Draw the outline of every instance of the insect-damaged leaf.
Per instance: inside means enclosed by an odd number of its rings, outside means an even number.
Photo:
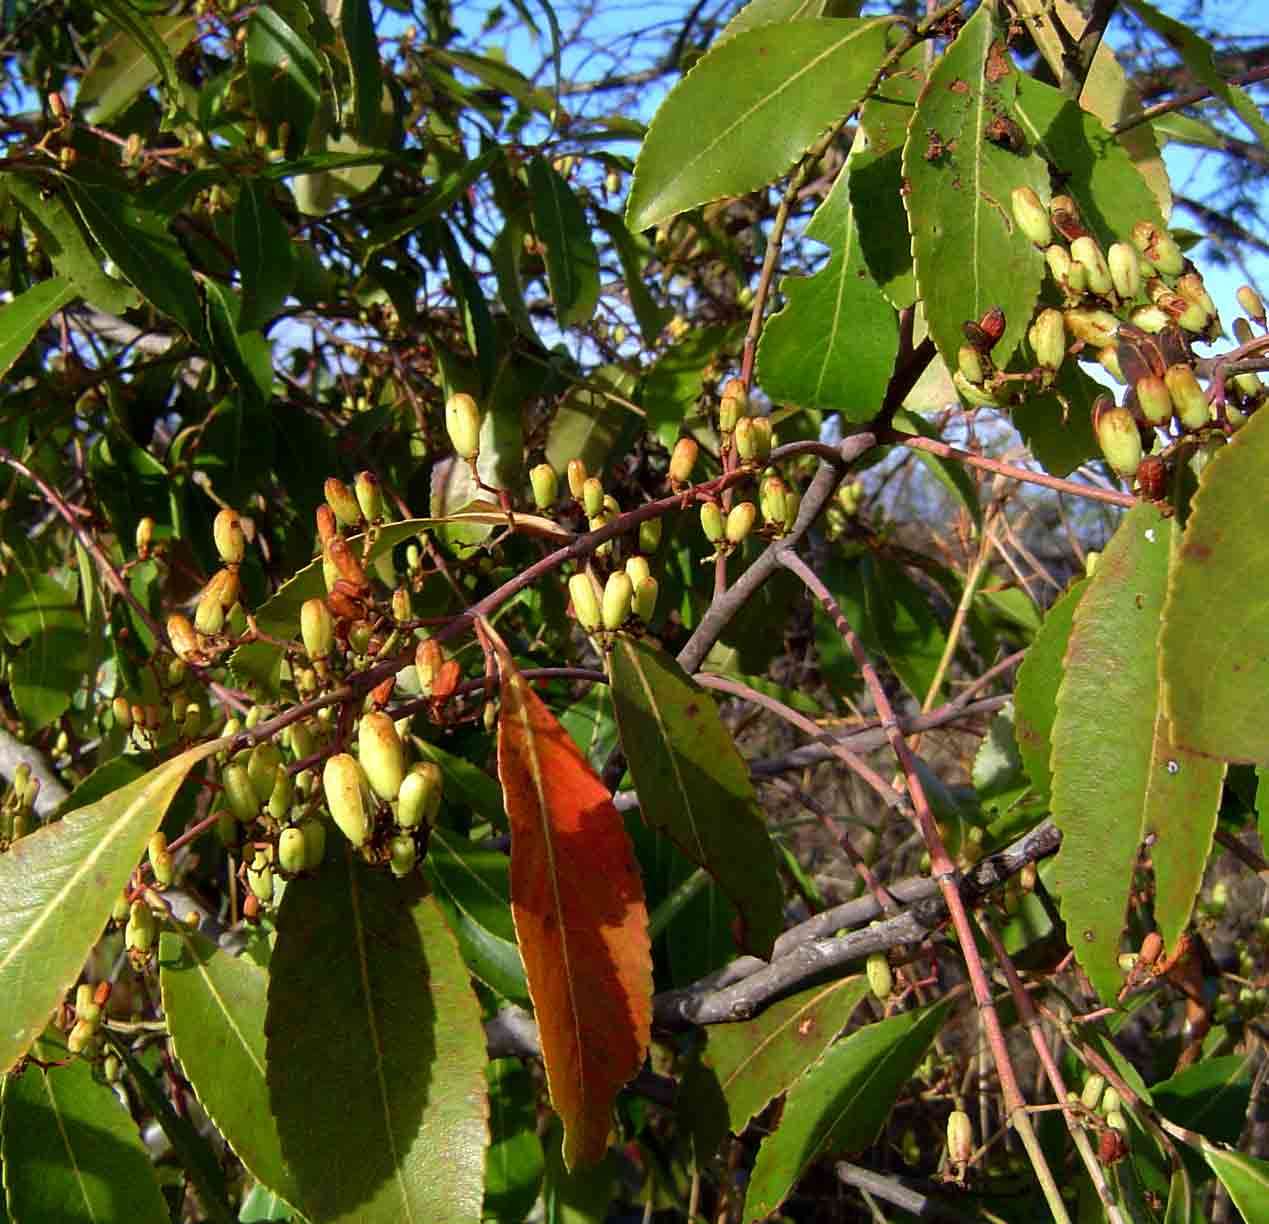
[[[619,1089],[639,1070],[649,1042],[651,1009],[651,955],[643,890],[630,841],[610,795],[571,738],[516,669],[503,643],[493,638],[501,679],[501,711],[498,727],[498,770],[511,831],[511,901],[517,936],[538,1023],[551,1102],[564,1123],[564,1158],[570,1169],[601,1160],[607,1148],[613,1102]]]

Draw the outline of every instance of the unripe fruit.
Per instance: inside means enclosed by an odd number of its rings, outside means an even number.
[[[135,534],[135,540],[138,557],[143,560],[148,557],[153,538],[155,526],[155,520],[150,516],[145,516],[138,523]]]
[[[1163,426],[1170,421],[1173,411],[1173,405],[1168,387],[1163,378],[1153,375],[1148,375],[1139,379],[1134,388],[1140,409],[1147,422],[1156,426]]]
[[[1169,277],[1179,276],[1184,269],[1184,258],[1178,246],[1168,233],[1148,221],[1140,221],[1133,226],[1130,237],[1134,245],[1144,258],[1163,275]]]
[[[1097,1109],[1102,1097],[1106,1084],[1104,1076],[1094,1073],[1088,1077],[1084,1084],[1080,1099],[1083,1106],[1090,1111]]]
[[[1192,368],[1187,363],[1177,363],[1170,366],[1165,373],[1164,380],[1171,397],[1177,418],[1186,429],[1197,430],[1208,424],[1211,419],[1211,408],[1206,394],[1199,383]]]
[[[1113,1111],[1107,1111],[1106,1116],[1106,1124],[1109,1129],[1124,1134],[1128,1133],[1130,1128],[1127,1119],[1121,1110],[1117,1109]]]
[[[358,730],[359,761],[376,795],[388,802],[396,799],[406,773],[405,750],[391,717],[384,712],[371,712],[361,718]]]
[[[699,445],[695,440],[689,437],[680,437],[673,448],[669,466],[669,477],[672,484],[685,484],[689,482],[698,457]]]
[[[558,496],[559,481],[555,470],[547,463],[540,463],[530,470],[530,481],[534,502],[538,509],[545,510],[553,506]]]
[[[967,1113],[961,1110],[955,1110],[949,1116],[947,1124],[947,1142],[949,1159],[960,1166],[968,1163],[972,1156],[974,1145],[973,1124]]]
[[[1071,255],[1073,260],[1084,267],[1087,276],[1088,286],[1091,291],[1100,296],[1107,296],[1113,291],[1113,284],[1104,254],[1096,240],[1090,236],[1085,235],[1074,239],[1071,244]]]
[[[325,659],[330,655],[334,642],[334,623],[326,602],[319,598],[313,598],[304,602],[300,611],[300,622],[302,639],[309,658],[313,660]]]
[[[396,822],[401,829],[410,830],[433,824],[438,813],[442,796],[443,776],[439,767],[433,762],[422,762],[414,767],[406,776],[399,792],[397,801]]]
[[[305,870],[307,866],[307,849],[303,829],[293,824],[281,830],[278,838],[277,851],[278,865],[285,874],[294,875]]]
[[[633,595],[633,584],[629,575],[623,571],[617,571],[608,576],[604,589],[601,610],[601,618],[604,629],[611,631],[618,629],[625,621],[630,613]]]
[[[1112,245],[1109,250],[1107,261],[1111,278],[1115,291],[1124,301],[1131,302],[1140,293],[1142,284],[1141,263],[1135,247],[1128,243],[1119,242]]]
[[[589,632],[598,629],[603,621],[599,597],[596,592],[594,583],[589,574],[585,572],[580,572],[571,576],[568,582],[569,593],[576,618],[583,628]]]
[[[649,623],[653,617],[659,592],[659,584],[654,577],[649,576],[643,579],[635,588],[632,604],[632,609],[635,616],[645,623]]]
[[[597,477],[588,477],[583,485],[582,502],[584,511],[589,518],[599,515],[604,509],[604,491],[602,483]]]
[[[434,638],[424,638],[417,646],[415,656],[415,665],[420,691],[425,695],[432,695],[436,679],[444,662],[444,656],[440,645]]]
[[[247,759],[247,772],[256,799],[259,804],[264,804],[270,801],[276,782],[276,771],[282,763],[282,756],[278,747],[270,741],[255,745]]]
[[[572,496],[577,500],[581,500],[584,485],[588,475],[584,462],[579,458],[575,458],[568,461],[566,473],[568,485]]]
[[[655,554],[659,547],[662,534],[662,520],[658,518],[644,520],[639,524],[638,539],[638,544],[640,551],[646,554]]]
[[[393,875],[399,878],[404,877],[414,870],[417,860],[417,849],[413,837],[403,833],[393,838],[389,845],[389,864]]]
[[[126,891],[121,891],[117,896],[114,903],[111,914],[112,919],[117,923],[124,923],[129,916],[130,910],[130,903],[128,899]]]
[[[985,382],[987,371],[982,353],[975,347],[971,345],[963,345],[958,349],[957,360],[958,371],[964,379],[973,385],[980,386]]]
[[[174,652],[178,658],[188,661],[197,659],[199,652],[198,634],[186,616],[179,614],[172,614],[166,620],[166,631]]]
[[[168,850],[166,836],[161,832],[157,832],[149,839],[147,853],[156,886],[161,889],[171,886],[173,879],[173,863],[172,856]]]
[[[1038,247],[1045,247],[1050,243],[1052,235],[1048,212],[1040,198],[1032,188],[1024,186],[1013,189],[1011,196],[1011,205],[1014,218],[1023,234]]]
[[[459,392],[448,399],[445,408],[445,423],[450,440],[456,454],[463,459],[473,459],[479,452],[481,424],[481,412],[471,396]]]
[[[884,1001],[889,998],[893,990],[893,973],[886,954],[882,952],[875,952],[868,957],[866,963],[866,975],[870,990],[878,1000]]]
[[[312,755],[317,746],[312,730],[307,721],[302,721],[291,724],[285,731],[286,741],[296,761],[302,760]]]
[[[1238,303],[1247,316],[1263,326],[1266,322],[1266,310],[1263,301],[1258,293],[1250,285],[1243,285],[1237,290],[1236,295]]]
[[[651,576],[650,566],[646,558],[640,555],[636,555],[628,558],[625,565],[625,571],[629,576],[633,586],[636,590],[642,581]]]
[[[225,799],[236,819],[242,823],[249,823],[255,820],[259,813],[259,802],[249,777],[247,767],[235,762],[225,769],[222,778]]]
[[[1029,330],[1028,338],[1035,353],[1038,364],[1043,368],[1054,371],[1059,369],[1066,355],[1065,323],[1061,311],[1051,308],[1046,308],[1039,313]]]
[[[146,956],[153,947],[157,934],[157,923],[153,914],[148,905],[142,900],[138,899],[131,903],[128,920],[125,930],[125,945],[129,950]]]
[[[701,504],[700,513],[700,519],[703,532],[710,543],[716,544],[723,539],[725,532],[724,522],[719,505],[714,502],[706,502]]]
[[[239,516],[234,510],[226,508],[219,511],[214,521],[213,528],[214,543],[222,562],[228,565],[236,565],[242,562],[245,552],[245,537]]]
[[[1114,315],[1104,310],[1082,307],[1077,307],[1064,310],[1064,318],[1067,329],[1074,338],[1097,349],[1101,349],[1114,342],[1118,334],[1119,322]]]
[[[753,502],[745,501],[734,505],[729,512],[726,519],[724,532],[727,542],[733,544],[740,544],[749,535],[757,516],[757,511]]]
[[[324,498],[339,523],[346,527],[355,527],[361,523],[361,511],[356,498],[344,483],[336,477],[328,477],[324,484]]]
[[[1099,396],[1095,402],[1092,414],[1093,425],[1102,453],[1112,468],[1123,477],[1132,477],[1135,473],[1142,459],[1142,443],[1136,421],[1126,408],[1115,406],[1109,397]]]
[[[345,752],[329,757],[324,768],[323,785],[328,807],[335,822],[354,847],[364,846],[369,839],[372,824],[367,809],[367,783],[364,771],[356,759]]]
[[[355,495],[362,514],[367,521],[374,521],[380,519],[383,513],[382,496],[378,479],[371,471],[363,470],[356,475],[354,487]]]

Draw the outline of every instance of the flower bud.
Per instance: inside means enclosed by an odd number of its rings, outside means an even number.
[[[949,1159],[959,1165],[967,1164],[972,1157],[974,1146],[973,1124],[967,1113],[961,1110],[954,1110],[949,1116],[947,1124],[947,1142]]]
[[[724,435],[733,432],[738,424],[747,414],[744,407],[744,401],[738,397],[725,394],[719,404],[719,429]]]
[[[285,741],[296,761],[303,760],[313,754],[317,746],[312,729],[307,721],[300,721],[290,725],[283,733],[285,737]]]
[[[875,952],[868,956],[866,963],[866,975],[870,990],[877,999],[884,1001],[889,998],[893,990],[893,973],[885,952]]]
[[[151,547],[155,525],[155,520],[150,516],[144,516],[138,523],[135,534],[135,540],[138,557],[142,560],[147,559]]]
[[[608,576],[604,589],[601,610],[601,619],[604,629],[611,631],[618,629],[630,615],[633,595],[633,584],[629,575],[624,571],[616,571]]]
[[[362,514],[368,522],[379,520],[383,515],[382,493],[378,478],[371,471],[363,470],[355,477],[354,489],[356,498]]]
[[[233,763],[226,767],[222,776],[222,783],[225,799],[236,819],[242,823],[249,823],[255,820],[259,813],[259,803],[249,777],[247,767],[239,763]]]
[[[267,851],[257,848],[251,863],[247,868],[246,875],[248,889],[262,902],[269,902],[273,899],[274,881],[271,860]]]
[[[1108,374],[1118,382],[1122,384],[1127,382],[1119,360],[1117,345],[1109,345],[1098,352],[1098,360]]]
[[[669,477],[672,484],[679,485],[689,483],[699,452],[699,445],[694,439],[685,436],[678,439],[672,451],[669,467]]]
[[[651,575],[650,566],[646,558],[641,555],[635,555],[628,558],[625,565],[625,570],[631,580],[633,587],[637,590],[638,586],[643,580]]]
[[[1112,282],[1116,293],[1126,302],[1130,302],[1137,297],[1141,290],[1142,283],[1141,264],[1136,248],[1130,244],[1120,242],[1112,245],[1108,253],[1107,261]]]
[[[640,551],[646,554],[655,554],[659,548],[662,534],[662,521],[659,517],[642,521],[639,525],[638,536],[638,544]]]
[[[361,511],[356,498],[344,483],[336,477],[328,477],[324,484],[324,499],[338,522],[346,527],[357,527],[361,521]]]
[[[416,672],[421,693],[425,695],[431,695],[440,671],[445,661],[442,649],[439,643],[433,638],[424,638],[417,646],[415,656]]]
[[[721,510],[717,503],[711,501],[702,503],[700,510],[700,519],[703,532],[710,543],[716,544],[724,538],[725,528]]]
[[[1061,311],[1051,308],[1046,308],[1039,313],[1029,330],[1028,337],[1039,365],[1045,369],[1055,371],[1059,369],[1066,355],[1065,323]]]
[[[1057,242],[1048,246],[1045,250],[1045,259],[1051,275],[1058,286],[1064,293],[1073,292],[1069,282],[1073,263],[1068,248],[1064,245]]]
[[[604,509],[604,491],[602,483],[597,477],[589,477],[584,481],[581,499],[584,511],[589,518],[599,515]]]
[[[1014,218],[1023,234],[1038,247],[1046,247],[1051,241],[1052,233],[1048,211],[1034,190],[1026,185],[1014,189],[1011,195],[1011,205]]]
[[[279,748],[271,742],[263,742],[254,747],[247,758],[246,769],[257,803],[264,804],[270,800],[275,786],[277,769],[282,763],[282,757]]]
[[[126,731],[131,729],[132,723],[130,704],[124,696],[117,696],[113,699],[111,708],[117,726]]]
[[[334,642],[334,623],[326,602],[320,598],[313,598],[304,602],[300,611],[301,636],[308,656],[314,660],[325,659],[330,655]]]
[[[1262,299],[1255,289],[1248,285],[1243,285],[1237,290],[1236,295],[1239,306],[1247,316],[1263,326],[1266,322],[1266,310]]]
[[[198,633],[211,636],[219,634],[224,625],[225,617],[225,610],[215,590],[210,583],[201,595],[195,612],[194,627]]]
[[[545,510],[551,507],[557,501],[559,484],[558,476],[549,463],[540,463],[530,470],[530,480],[534,502],[538,509]]]
[[[777,475],[770,475],[763,479],[760,486],[760,505],[764,519],[771,524],[782,526],[785,520],[785,504],[787,493],[785,482]]]
[[[1092,412],[1093,427],[1103,454],[1110,466],[1123,477],[1130,477],[1135,474],[1142,458],[1142,445],[1137,423],[1128,409],[1116,406],[1108,396],[1099,396],[1095,402]]]
[[[296,789],[294,779],[284,766],[280,764],[275,768],[273,786],[267,802],[268,814],[276,821],[280,823],[285,821],[289,815]]]
[[[1130,237],[1134,245],[1144,258],[1165,277],[1179,276],[1184,269],[1184,258],[1178,246],[1168,233],[1148,221],[1140,221],[1133,226]]]
[[[242,562],[245,552],[245,538],[239,515],[233,509],[225,508],[219,511],[214,521],[213,532],[215,546],[222,562],[227,565],[236,565]]]
[[[584,486],[588,476],[586,466],[580,458],[575,458],[568,461],[566,472],[567,480],[571,495],[577,500],[581,500]]]
[[[651,622],[655,611],[659,590],[659,585],[655,577],[649,576],[640,581],[635,587],[632,605],[632,609],[635,616],[646,624]]]
[[[753,433],[754,459],[759,463],[765,463],[768,458],[775,443],[774,432],[770,417],[752,417],[753,423],[752,429]]]
[[[1100,296],[1107,296],[1113,291],[1113,284],[1106,259],[1096,239],[1085,234],[1073,240],[1070,249],[1073,261],[1083,266],[1086,272],[1089,290]]]
[[[422,762],[415,766],[404,778],[397,798],[396,823],[401,829],[412,830],[424,825],[432,826],[438,813],[442,796],[443,776],[439,767],[433,762]]]
[[[169,616],[166,622],[166,631],[174,652],[178,657],[187,661],[197,660],[199,655],[199,643],[197,633],[187,617],[177,613]]]
[[[72,1054],[82,1054],[89,1057],[94,1052],[98,1039],[98,1027],[84,1020],[77,1020],[67,1038],[67,1049]]]
[[[957,360],[958,371],[966,381],[976,386],[981,386],[985,381],[987,373],[983,355],[974,345],[963,345],[958,349]]]
[[[300,827],[304,835],[306,871],[319,869],[325,856],[326,838],[326,822],[319,818],[303,821]]]
[[[1097,349],[1101,349],[1114,342],[1118,334],[1119,322],[1115,316],[1107,311],[1093,308],[1076,307],[1066,309],[1063,313],[1067,329],[1074,338]]]
[[[1211,421],[1211,408],[1206,394],[1200,385],[1191,366],[1186,363],[1177,363],[1168,367],[1163,377],[1178,419],[1184,428],[1197,431]]]
[[[157,933],[157,923],[154,915],[144,900],[138,899],[131,903],[128,920],[125,930],[125,945],[130,952],[135,952],[144,957],[153,948]]]
[[[1150,305],[1135,309],[1130,316],[1131,324],[1147,334],[1156,334],[1160,332],[1171,323],[1171,318],[1166,311],[1156,305]]]
[[[389,802],[396,799],[406,772],[405,750],[391,717],[384,712],[372,712],[362,717],[358,730],[359,761],[377,797]]]
[[[417,860],[417,848],[412,835],[402,834],[392,838],[389,844],[389,865],[392,873],[396,878],[401,878],[409,874],[414,870]]]
[[[1168,387],[1163,378],[1153,375],[1146,375],[1138,379],[1133,390],[1142,415],[1147,423],[1156,426],[1166,425],[1172,418],[1173,406]]]
[[[598,629],[602,622],[602,614],[599,597],[596,592],[595,585],[589,573],[580,572],[571,576],[568,582],[569,593],[576,618],[583,628],[589,632]]]
[[[479,451],[481,424],[481,412],[471,396],[459,392],[448,399],[445,408],[445,422],[450,440],[456,454],[462,459],[473,460]]]
[[[360,848],[370,839],[371,821],[367,808],[367,793],[368,785],[364,771],[356,759],[347,753],[339,753],[327,759],[323,774],[323,786],[328,807],[336,824],[354,846]]]
[[[745,500],[734,505],[729,512],[726,519],[724,532],[726,540],[732,544],[740,544],[749,534],[753,527],[757,513],[754,503]]]
[[[1101,1074],[1095,1073],[1090,1075],[1084,1083],[1080,1098],[1082,1106],[1091,1111],[1096,1110],[1101,1101],[1106,1084],[1105,1078]]]
[[[171,886],[173,879],[173,862],[171,853],[167,850],[167,837],[161,832],[157,832],[149,839],[147,853],[156,886],[161,889]]]
[[[790,489],[786,492],[785,501],[785,513],[784,526],[787,531],[791,531],[795,525],[799,512],[802,498],[800,492],[795,489]]]
[[[297,825],[291,825],[281,830],[278,837],[277,850],[278,865],[284,874],[289,876],[297,874],[305,870],[307,866],[307,851],[303,829]]]

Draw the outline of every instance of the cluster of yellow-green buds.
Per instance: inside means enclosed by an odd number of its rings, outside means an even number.
[[[76,989],[74,1009],[75,1019],[67,1039],[67,1047],[70,1053],[92,1058],[100,1053],[103,1041],[101,1031],[105,1006],[111,994],[111,983],[104,980],[95,986],[82,982]]]
[[[240,602],[241,588],[239,569],[245,555],[247,536],[242,519],[235,510],[224,508],[216,516],[213,526],[213,538],[222,566],[208,581],[199,597],[192,622],[182,613],[174,613],[167,618],[166,631],[173,650],[180,662],[198,665],[206,664],[232,644],[227,635],[240,635],[246,628],[246,616]],[[142,540],[138,535],[139,552]]]
[[[22,763],[15,768],[13,776],[0,804],[0,850],[26,835],[31,829],[35,803],[41,788],[39,779],[33,777],[29,765]]]
[[[636,554],[628,558],[623,568],[612,571],[602,585],[590,569],[576,572],[568,580],[568,591],[575,618],[584,630],[593,634],[610,634],[624,627],[632,616],[646,624],[654,617],[659,588],[646,557]]]

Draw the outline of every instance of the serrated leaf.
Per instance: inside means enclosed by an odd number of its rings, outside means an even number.
[[[529,164],[528,173],[532,217],[537,238],[545,246],[544,257],[551,294],[560,326],[583,325],[591,318],[599,297],[599,261],[585,213],[569,184],[543,157],[537,157]]]
[[[174,1050],[204,1110],[253,1176],[288,1201],[295,1202],[298,1193],[283,1157],[277,1127],[270,1105],[266,1075],[265,1021],[269,975],[248,956],[235,956],[189,931],[163,933],[160,943],[159,964],[163,1006]]]
[[[831,251],[827,265],[811,277],[784,277],[779,285],[786,304],[765,322],[757,354],[759,383],[772,399],[804,407],[835,410],[852,423],[869,420],[880,410],[898,349],[897,315],[872,278],[864,258],[849,191],[853,152],[807,227],[806,237],[825,243]],[[861,137],[856,136],[855,149],[861,148]]]
[[[1264,597],[1264,577],[1269,561],[1269,544],[1261,525],[1269,501],[1269,414],[1257,414],[1204,466],[1181,544],[1164,611],[1161,645],[1164,701],[1179,740],[1192,751],[1214,757],[1269,766],[1269,724],[1249,713],[1262,708],[1269,689],[1269,606]],[[1212,650],[1209,643],[1215,622],[1225,649]]]
[[[1015,732],[1018,748],[1032,786],[1040,796],[1047,798],[1051,787],[1051,741],[1058,691],[1062,678],[1063,664],[1076,608],[1087,584],[1085,579],[1079,579],[1050,608],[1018,671],[1015,692]]]
[[[1225,1188],[1247,1224],[1269,1224],[1269,1162],[1236,1152],[1204,1144],[1203,1155]]]
[[[78,296],[77,288],[65,277],[58,276],[35,284],[0,308],[0,377],[7,373],[51,316]]]
[[[485,1033],[465,967],[436,902],[417,875],[398,880],[359,861],[345,845],[313,877],[290,880],[278,916],[278,937],[271,960],[267,1021],[267,1079],[284,1155],[298,1189],[299,1206],[315,1223],[395,1224],[405,1220],[480,1221],[486,1136]]]
[[[539,1029],[551,1103],[564,1122],[564,1162],[571,1169],[600,1161],[606,1152],[615,1095],[638,1071],[650,1042],[651,962],[643,889],[629,840],[609,793],[567,733],[517,671],[504,644],[494,638],[501,685],[501,709],[498,726],[498,770],[511,829],[511,899],[516,931]]]
[[[289,230],[273,203],[268,183],[259,179],[248,179],[243,182],[233,216],[233,232],[242,283],[242,301],[237,323],[238,331],[245,332],[254,330],[269,320],[283,305],[294,283],[295,263]]]
[[[903,172],[909,191],[903,196],[912,234],[916,278],[931,336],[949,367],[955,368],[957,351],[964,342],[962,326],[998,306],[1006,315],[1006,328],[992,355],[1004,367],[1026,332],[1045,271],[1043,256],[1013,222],[1009,198],[1014,187],[1028,186],[1047,197],[1049,176],[1045,162],[1030,146],[1011,146],[1019,78],[989,5],[978,9],[933,69],[918,102],[903,155]]]
[[[745,765],[709,694],[692,681],[672,658],[648,641],[622,637],[615,640],[609,658],[612,698],[623,747],[646,822],[670,838],[690,861],[708,871],[741,915],[745,947],[765,958],[783,927],[783,895],[769,836]]]
[[[68,1057],[64,1044],[41,1040],[34,1051],[48,1066],[29,1065],[19,1074],[6,1077],[3,1086],[3,1110],[0,1114],[0,1155],[10,1218],[34,1224],[64,1224],[74,1221],[126,1221],[130,1224],[168,1224],[169,1214],[151,1160],[132,1119],[107,1086],[96,1079],[90,1060]]]
[[[537,1199],[544,1173],[545,1157],[542,1143],[536,1132],[536,1088],[526,1068],[516,1059],[505,1058],[491,1061],[486,1069],[489,1087],[491,1140],[486,1165],[484,1216],[501,1224],[519,1224],[532,1208]]]
[[[831,125],[850,113],[861,101],[885,55],[892,18],[872,20],[819,19],[781,23],[748,30],[716,44],[672,90],[655,115],[639,155],[627,207],[627,224],[635,233],[662,222],[691,207],[765,186],[781,175]]]
[[[76,107],[87,107],[85,118],[94,125],[104,125],[121,112],[143,91],[160,79],[161,71],[169,70],[197,33],[197,17],[193,14],[164,15],[160,13],[132,19],[141,31],[134,31],[130,25],[117,30],[98,47],[85,70],[76,99]],[[169,87],[177,80],[173,69],[169,74]],[[160,45],[166,53],[166,64],[156,49]],[[102,6],[113,18],[115,6]]]
[[[743,1219],[750,1224],[764,1219],[781,1204],[827,1144],[848,1153],[867,1147],[880,1131],[901,1089],[914,1073],[944,1020],[948,1007],[946,1002],[881,1020],[855,1032],[830,1048],[790,1089],[779,1128],[762,1143],[746,1195]]]
[[[53,1008],[79,974],[90,949],[102,932],[122,886],[138,861],[190,768],[224,745],[218,740],[188,750],[131,784],[57,822],[38,829],[14,843],[0,859],[0,894],[7,902],[0,910],[0,1071],[9,1069],[41,1032]]]

